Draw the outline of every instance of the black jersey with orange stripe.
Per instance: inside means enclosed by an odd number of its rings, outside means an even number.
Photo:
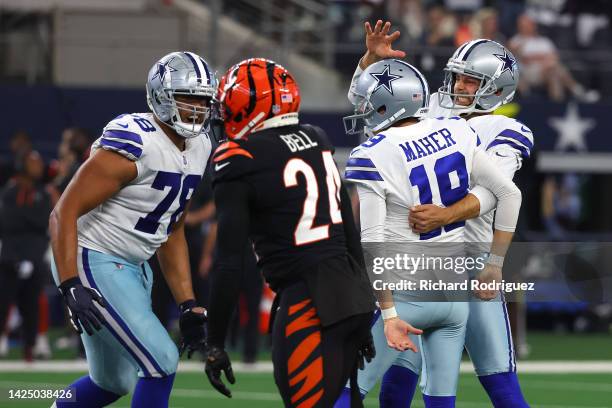
[[[254,192],[252,201],[249,205],[250,217],[249,235],[252,241],[265,277],[273,285],[277,282],[292,279],[291,275],[299,273],[324,259],[347,254],[346,238],[340,210],[340,195],[341,179],[332,157],[333,147],[322,129],[308,125],[292,125],[268,129],[251,134],[248,140],[232,140],[219,145],[213,156],[213,187],[225,182],[240,181],[249,184]]]

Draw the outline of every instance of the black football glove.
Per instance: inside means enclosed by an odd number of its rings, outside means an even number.
[[[372,335],[368,333],[368,337],[358,351],[358,368],[362,371],[365,367],[365,362],[370,363],[376,354],[375,346],[374,345]]]
[[[94,302],[97,302],[101,307],[105,307],[105,302],[100,293],[95,289],[83,286],[79,278],[75,277],[66,280],[60,284],[59,289],[63,297],[68,310],[71,324],[78,333],[82,334],[84,329],[88,335],[92,335],[95,330],[100,330],[105,319],[100,311]]]
[[[208,355],[206,361],[205,371],[211,385],[218,391],[229,398],[232,397],[231,392],[225,385],[221,379],[221,372],[223,371],[230,384],[235,384],[235,379],[228,354],[226,353],[224,349],[212,346],[208,351]]]
[[[200,351],[204,357],[207,348],[206,345],[206,323],[207,319],[206,314],[193,311],[193,308],[197,307],[195,300],[190,300],[185,302],[181,303],[180,307],[181,313],[179,322],[179,326],[181,334],[181,343],[179,347],[179,354],[182,355],[186,349],[188,352],[187,357],[190,358],[195,351]]]

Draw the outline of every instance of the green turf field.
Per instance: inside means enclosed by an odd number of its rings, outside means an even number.
[[[521,378],[525,395],[533,408],[612,407],[612,374],[523,374]],[[273,382],[271,374],[237,374],[237,383],[234,387],[234,397],[230,400],[215,392],[207,383],[203,374],[189,373],[180,373],[177,377],[170,404],[172,408],[210,407],[228,408],[232,407],[267,408],[282,407]],[[39,373],[0,373],[0,407],[49,407],[51,400],[25,401],[7,400],[8,388],[59,388],[73,380],[80,373]],[[490,406],[484,393],[475,377],[468,374],[462,374],[460,381],[457,408],[477,408]],[[130,407],[129,398],[122,398],[112,407]],[[366,399],[366,406],[377,406],[377,393]],[[421,397],[417,396],[412,407],[423,407]]]
[[[611,336],[606,334],[555,334],[547,332],[530,332],[528,336],[530,354],[519,368],[521,383],[528,402],[535,408],[570,408],[585,407],[612,408],[612,357]],[[177,375],[170,406],[174,408],[206,407],[221,408],[238,407],[257,408],[282,407],[271,374],[236,372],[237,384],[233,386],[234,398],[230,400],[220,395],[210,387],[203,373],[181,371]],[[0,408],[11,407],[50,407],[51,400],[24,401],[8,400],[8,389],[61,389],[84,373],[80,372],[3,372],[0,365]],[[457,408],[473,408],[490,407],[487,397],[473,374],[463,373],[459,381]],[[564,360],[571,360],[580,364],[607,362],[605,373],[593,374],[578,373],[566,374],[570,363]],[[551,361],[563,361],[549,371],[527,372],[529,364]],[[55,352],[54,359],[74,361],[76,352],[72,351]],[[19,362],[20,352],[17,348],[11,350],[10,359],[0,359],[0,363]],[[366,406],[377,407],[377,390],[366,401]],[[117,402],[113,407],[130,407],[130,399],[126,397]],[[415,398],[412,407],[424,407],[420,395]],[[260,354],[262,360],[270,360],[269,351]],[[232,353],[233,362],[241,361],[238,353]]]

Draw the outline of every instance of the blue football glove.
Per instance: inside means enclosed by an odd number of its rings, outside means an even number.
[[[100,307],[105,307],[105,302],[101,295],[97,290],[83,286],[79,278],[75,277],[66,280],[60,284],[59,289],[63,297],[68,310],[70,321],[75,330],[81,335],[84,329],[88,335],[92,335],[95,330],[100,330],[105,319],[100,311],[94,302],[98,303]]]
[[[207,318],[205,313],[194,311],[192,310],[197,306],[195,300],[190,300],[180,304],[179,306],[181,311],[179,322],[179,326],[181,334],[181,343],[179,347],[179,354],[182,355],[185,350],[188,350],[187,358],[191,358],[194,351],[200,351],[204,357],[207,349],[206,342],[206,324]]]
[[[235,384],[235,379],[229,357],[225,350],[221,348],[212,346],[208,351],[208,355],[206,361],[205,371],[211,385],[218,391],[229,398],[232,397],[231,392],[225,385],[221,379],[221,372],[223,371],[230,384]]]

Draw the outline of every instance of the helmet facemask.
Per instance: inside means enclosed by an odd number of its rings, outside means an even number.
[[[369,129],[368,123],[375,113],[375,109],[367,96],[357,95],[358,100],[354,110],[354,114],[342,118],[346,134],[351,135],[360,134],[366,130],[364,129]]]
[[[169,107],[171,114],[168,124],[181,136],[187,138],[197,137],[204,131],[208,131],[215,101],[214,98],[215,90],[199,89],[194,91],[184,90],[165,90],[169,101]],[[197,104],[188,103],[177,100],[176,96],[195,96],[204,99],[204,106]],[[186,121],[182,120],[181,113],[189,115]]]
[[[495,83],[495,78],[491,77],[469,70],[464,67],[465,63],[461,61],[450,60],[445,69],[445,78],[443,86],[438,89],[438,94],[439,106],[443,108],[452,110],[457,114],[464,114],[476,112],[483,113],[487,113],[492,111],[501,105],[501,103],[492,104],[486,101],[486,98],[493,96],[499,91]],[[454,92],[455,80],[457,74],[469,76],[480,81],[479,86],[475,94],[459,94]],[[473,99],[471,105],[461,105],[456,102],[456,97],[468,97]]]
[[[209,70],[205,61],[195,54],[187,52],[174,52],[160,59],[150,70],[146,86],[148,105],[158,120],[170,127],[180,136],[186,138],[198,137],[203,132],[208,132],[210,128],[210,122],[214,115],[216,100],[217,81],[215,73]],[[190,98],[187,100],[181,100],[181,96]]]

